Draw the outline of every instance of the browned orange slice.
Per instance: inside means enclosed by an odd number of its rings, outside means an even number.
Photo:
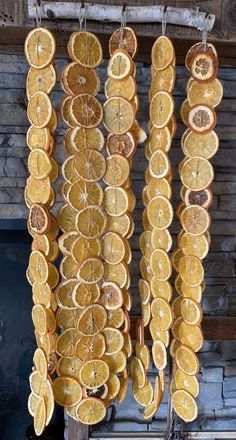
[[[72,100],[70,110],[72,116],[76,124],[82,127],[86,128],[90,128],[97,127],[100,123],[102,119],[103,115],[102,107],[99,101],[92,95],[88,93],[84,93],[74,97]]]
[[[106,148],[108,155],[117,154],[115,153],[122,155],[127,158],[131,157],[134,153],[136,148],[134,139],[131,133],[127,132],[128,133],[120,134],[112,134],[110,133],[107,138]]]
[[[112,55],[116,49],[121,48],[128,52],[132,59],[135,55],[137,50],[137,39],[135,33],[133,29],[129,27],[123,27],[118,29],[114,32],[110,38],[109,43],[109,49],[110,55]]]
[[[200,104],[192,107],[189,112],[188,119],[188,124],[190,128],[194,131],[198,133],[204,134],[210,132],[215,127],[216,123],[216,115],[214,109],[206,105],[202,105]]]
[[[194,55],[191,61],[191,65],[190,68],[193,78],[200,82],[207,82],[215,78],[217,74],[218,70],[218,59],[214,54],[207,51],[199,51],[198,53]]]
[[[212,203],[212,193],[210,189],[206,187],[206,189],[198,191],[186,190],[184,198],[184,203],[185,201],[186,206],[193,205],[199,205],[205,208],[208,208]]]
[[[50,226],[50,216],[46,208],[42,205],[37,204],[33,204],[30,209],[29,216],[29,223],[31,230],[39,234],[43,234],[49,230]]]
[[[65,91],[73,96],[85,93],[88,93],[95,96],[98,92],[100,87],[100,81],[98,76],[95,70],[93,69],[82,66],[78,63],[70,63],[65,69],[63,73]]]

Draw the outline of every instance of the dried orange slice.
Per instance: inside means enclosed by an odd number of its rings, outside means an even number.
[[[41,334],[46,334],[46,333],[48,330],[48,319],[47,310],[45,306],[41,304],[36,304],[38,305],[34,305],[32,311],[32,319],[35,329]]]
[[[115,301],[114,304],[113,309],[107,311],[107,324],[109,327],[120,328],[122,327],[125,321],[125,314],[122,308],[121,307],[117,308],[115,305]],[[130,349],[128,337],[128,333],[127,336],[127,337],[124,343],[123,350],[123,352],[126,348],[127,352],[126,354],[128,358],[130,355]],[[122,298],[122,303],[123,301],[123,296]],[[105,305],[104,306],[107,308]]]
[[[81,361],[75,357],[73,358],[65,358],[63,357],[59,359],[57,363],[57,374],[59,377],[64,376],[66,376],[74,378],[78,378],[78,375],[81,364]]]
[[[169,252],[172,246],[172,238],[170,233],[168,230],[168,229],[161,230],[154,228],[151,233],[151,244],[153,248],[153,249],[157,248],[165,250],[167,252]]]
[[[125,248],[123,240],[119,235],[113,232],[108,232],[103,236],[102,241],[102,256],[106,262],[113,265],[113,264],[117,264],[121,262],[124,258],[125,252]]]
[[[151,312],[152,316],[154,319],[157,326],[158,327],[162,330],[168,330],[171,326],[173,319],[172,311],[170,306],[167,301],[162,298],[156,298],[152,301],[151,308]]]
[[[79,211],[89,206],[94,205],[101,205],[103,198],[103,192],[101,186],[96,182],[86,182],[79,180],[72,183],[69,187],[67,194],[67,200],[70,205],[74,210]]]
[[[41,69],[36,69],[32,67],[29,70],[28,74],[27,75],[26,84],[27,96],[29,100],[33,95],[35,93],[39,91],[43,91],[47,94],[49,94],[55,85],[56,81],[56,75],[55,70],[52,64],[49,65]]]
[[[187,324],[192,325],[199,325],[202,319],[202,310],[200,306],[197,302],[192,299],[187,298],[183,298],[181,302],[181,313],[184,320]]]
[[[72,246],[77,238],[78,238],[78,233],[75,231],[71,231],[63,234],[58,238],[58,243],[60,250],[64,256],[65,255],[70,256],[71,252]]]
[[[139,405],[143,406],[147,407],[146,406],[150,405],[153,399],[153,388],[151,382],[147,382],[142,388],[139,388],[133,384],[133,394],[135,399]]]
[[[127,76],[126,78],[121,81],[110,77],[106,80],[105,85],[105,95],[107,99],[111,97],[117,96],[122,97],[128,100],[129,102],[133,98],[136,92],[137,87],[134,79],[133,76]]]
[[[119,135],[126,133],[130,130],[134,122],[134,117],[135,117],[133,108],[131,103],[125,99],[121,97],[112,97],[107,100],[104,105],[103,109],[104,113],[103,122],[105,127],[108,132]]]
[[[71,139],[72,145],[76,151],[78,151],[86,149],[95,149],[99,151],[101,151],[104,145],[104,137],[100,129],[96,127],[92,128],[88,128],[76,127],[72,130],[71,137]]]
[[[189,189],[195,191],[199,191],[204,189],[208,187],[212,182],[214,178],[214,172],[212,166],[208,160],[200,157],[193,157],[186,159],[181,168],[181,179],[184,186]]]
[[[174,50],[173,45],[169,38],[165,36],[159,36],[153,45],[151,54],[152,62],[154,69],[159,70],[163,70],[167,68],[171,63],[174,57]]]
[[[61,112],[62,118],[67,125],[72,128],[76,126],[75,121],[71,113],[72,97],[70,96],[68,96],[64,98],[61,105]]]
[[[128,196],[126,190],[120,187],[112,187],[110,186],[105,188],[103,204],[104,208],[108,215],[116,217],[120,217],[127,212],[129,207],[129,203]]]
[[[98,126],[102,120],[103,116],[103,112],[102,107],[100,103],[97,98],[92,95],[88,93],[84,93],[74,97],[72,100],[70,110],[72,116],[76,124],[82,127],[87,128],[92,128]]]
[[[84,260],[85,261],[80,264],[77,274],[77,278],[82,282],[89,284],[93,284],[98,282],[102,279],[104,272],[103,264],[101,260],[99,258],[91,257]]]
[[[114,32],[110,38],[109,43],[109,52],[111,56],[114,52],[114,51],[120,48],[121,48],[128,52],[132,59],[135,55],[137,50],[137,39],[135,33],[133,29],[129,27],[123,27],[118,29]]]
[[[56,110],[53,106],[52,109],[52,113],[48,124],[46,125],[53,134],[56,129],[58,124],[58,119]]]
[[[162,281],[167,281],[170,277],[172,272],[172,268],[170,259],[168,255],[164,250],[158,248],[153,250],[150,257],[150,266],[152,271],[156,278]]]
[[[184,390],[176,390],[172,395],[172,404],[174,409],[178,416],[186,422],[190,422],[196,419],[197,417],[198,411],[196,403],[194,399],[191,395],[191,394]]]
[[[61,308],[66,309],[74,309],[75,307],[72,296],[73,289],[77,286],[78,282],[76,279],[67,279],[69,280],[62,281],[57,287],[55,292],[58,306]]]
[[[133,69],[133,63],[132,59],[126,51],[122,49],[116,49],[113,53],[108,63],[107,72],[108,76],[116,80],[122,80],[129,76]]]
[[[206,188],[206,189],[200,191],[196,191],[186,190],[184,197],[184,201],[187,206],[192,205],[199,205],[205,208],[207,208],[211,205],[212,201],[212,193],[210,189]]]
[[[70,359],[74,358],[75,354],[76,343],[78,339],[79,335],[77,333],[75,328],[69,328],[62,332],[59,336],[57,340],[56,346],[56,350],[57,354],[61,357],[70,358]]]
[[[150,287],[152,295],[155,298],[162,298],[169,302],[172,296],[172,288],[171,284],[167,281],[162,281],[157,278],[158,277],[153,277],[150,284]]]
[[[135,119],[133,124],[131,128],[131,133],[133,136],[137,144],[141,144],[145,142],[147,138],[147,134],[146,133],[140,126],[137,120]]]
[[[102,334],[104,336],[105,340],[106,349],[105,354],[108,355],[113,355],[117,353],[122,350],[124,343],[124,339],[123,335],[120,330],[112,327],[107,327],[103,329]]]
[[[58,377],[54,380],[53,385],[53,390],[54,396],[56,403],[63,406],[67,406],[69,407],[77,404],[81,401],[82,397],[82,389],[78,381],[71,377],[65,377],[61,376],[63,377]]]
[[[76,307],[81,308],[87,307],[87,306],[97,302],[100,296],[100,292],[99,285],[97,284],[90,284],[78,283],[74,288],[72,294],[73,301]]]
[[[162,178],[166,176],[170,170],[170,163],[167,154],[162,150],[156,150],[152,155],[149,162],[149,169],[151,176],[158,179]]]
[[[179,369],[177,369],[174,375],[174,379],[175,383],[177,389],[183,389],[189,392],[193,397],[197,397],[199,393],[199,385],[196,377],[194,376],[190,376]]]
[[[77,180],[78,180],[78,178],[75,173],[74,164],[76,155],[72,155],[68,157],[67,157],[63,163],[62,166],[62,174],[64,179],[69,183],[71,183]]]
[[[75,262],[79,264],[85,259],[91,257],[99,257],[101,254],[101,244],[99,239],[98,238],[94,238],[89,240],[85,238],[80,236],[76,240],[72,246],[71,253],[71,255]]]
[[[76,212],[72,207],[68,205],[63,205],[65,206],[62,206],[58,213],[58,222],[60,229],[64,232],[76,231],[75,230],[75,220]]]
[[[197,357],[193,350],[188,347],[184,345],[180,345],[176,350],[175,355],[175,360],[177,365],[180,370],[189,375],[192,376],[197,374],[199,370],[199,362]]]
[[[172,192],[170,183],[168,182],[166,178],[157,178],[159,179],[154,178],[150,178],[150,179],[147,186],[147,198],[150,200],[155,197],[161,195],[169,199],[171,198]]]
[[[29,217],[29,224],[32,231],[38,234],[44,234],[49,230],[50,226],[50,217],[49,213],[46,208],[45,209],[43,205],[36,204],[32,204],[30,208]]]
[[[183,344],[190,348],[195,352],[197,352],[202,348],[204,340],[203,339],[203,335],[200,327],[187,324],[186,322],[182,322],[179,327],[179,338],[182,344]]]
[[[128,276],[128,272],[127,267],[123,262],[120,263],[115,265],[111,265],[108,263],[104,262],[104,275],[103,277],[105,282],[113,282],[117,284],[120,288],[124,288],[126,284]]]
[[[204,83],[200,83],[197,81],[192,81],[192,82],[188,90],[188,100],[191,106],[199,104],[205,104],[210,106],[215,107],[219,105],[222,99],[223,95],[223,88],[221,82],[217,79],[213,79],[212,81]]]
[[[216,115],[214,109],[207,105],[198,104],[198,105],[193,106],[189,112],[188,119],[188,124],[190,128],[194,131],[198,133],[204,134],[209,132],[214,129],[214,128],[216,124]]]
[[[60,267],[60,273],[62,277],[62,278],[66,279],[75,278],[77,274],[78,268],[79,267],[78,265],[71,256],[66,256],[61,260]]]
[[[108,185],[115,186],[122,186],[127,180],[129,176],[130,170],[130,164],[127,158],[124,157],[119,154],[111,154],[113,155],[107,157],[106,162],[106,171],[103,177],[104,182]]]
[[[99,359],[95,360],[90,360],[85,362],[81,367],[79,373],[79,379],[81,384],[87,388],[90,389],[96,388],[101,386],[105,384],[107,381],[109,377],[109,369],[107,365],[103,360]]]
[[[51,117],[52,111],[52,105],[50,100],[47,94],[44,92],[39,91],[34,94],[31,98],[28,104],[27,111],[27,116],[31,124],[35,127],[39,128],[43,128],[47,126]]]
[[[75,224],[76,222],[76,228],[81,235],[86,238],[97,238],[103,233],[106,226],[106,217],[102,209],[98,206],[88,206],[82,210],[77,214]]]
[[[185,231],[193,235],[201,235],[203,234],[209,229],[210,225],[210,217],[207,211],[202,207],[198,205],[192,205],[184,208],[181,214],[181,222],[183,227]]]
[[[74,32],[71,37],[70,46],[71,51],[70,52],[72,59],[80,64],[85,67],[92,68],[96,68],[101,64],[103,55],[101,45],[97,37],[92,33],[85,31],[81,31],[79,32]]]
[[[47,127],[41,128],[37,128],[31,125],[27,131],[26,140],[27,144],[30,149],[39,148],[46,150],[44,151],[49,151],[50,137],[50,132],[48,128]]]
[[[159,340],[157,341],[161,341],[164,343],[165,347],[167,347],[169,346],[170,338],[169,331],[167,330],[163,330],[159,327],[158,327],[156,322],[155,319],[151,319],[149,326],[150,333],[153,340],[154,341]]]
[[[182,144],[183,151],[188,157],[192,157],[196,156],[205,158],[206,159],[211,159],[216,153],[218,149],[219,145],[219,140],[217,134],[213,130],[208,133],[204,134],[200,134],[190,130],[191,131],[187,132]]]
[[[203,233],[203,235],[195,236],[188,233],[184,233],[181,237],[180,239],[180,243],[182,251],[183,251],[184,255],[190,255],[195,256],[201,259],[205,258],[209,250],[209,245],[206,237]]]
[[[113,282],[106,282],[102,284],[101,291],[100,301],[103,306],[108,310],[114,310],[118,309],[122,306],[123,302],[123,295],[121,290],[119,286]]]
[[[30,270],[33,280],[39,283],[39,284],[43,284],[47,281],[49,273],[49,266],[47,260],[42,252],[38,251],[33,251],[30,256],[29,261],[29,266]]]
[[[141,235],[140,234],[139,243],[140,249],[142,253],[146,258],[150,258],[150,256],[153,250],[151,243],[151,231],[143,231]]]
[[[164,91],[160,91],[154,95],[150,103],[150,117],[151,121],[154,126],[154,127],[161,128],[167,125],[171,119],[173,114],[174,108],[174,102],[172,97],[169,93]]]
[[[48,155],[44,150],[40,149],[33,149],[30,153],[28,159],[28,168],[31,175],[37,179],[45,179],[50,173],[52,169],[52,167],[50,159]]]
[[[145,386],[146,382],[146,375],[144,367],[142,362],[138,357],[134,356],[131,362],[131,375],[134,386],[138,388],[142,388]]]
[[[169,227],[172,221],[173,217],[173,212],[171,204],[168,199],[163,196],[157,196],[150,201],[147,207],[147,213],[148,219],[150,223],[153,227],[161,230],[166,229]]]
[[[36,282],[34,282],[32,287],[33,299],[34,304],[41,304],[46,306],[47,308],[50,307],[52,294],[51,290],[48,284],[47,283],[43,284],[40,284]]]
[[[140,261],[140,270],[142,278],[147,281],[150,282],[153,276],[153,274],[151,268],[149,259],[143,256]]]
[[[133,219],[131,219],[130,214],[126,213],[119,217],[115,217],[107,216],[107,230],[109,231],[118,233],[120,236],[128,238],[130,231],[132,231]]]
[[[169,65],[166,69],[162,70],[158,70],[154,72],[154,74],[152,78],[150,91],[149,94],[149,99],[151,100],[154,95],[158,92],[161,91],[165,91],[171,94],[174,88],[175,78],[175,71],[172,65]]]
[[[76,408],[76,416],[79,421],[87,425],[93,425],[98,423],[102,421],[106,414],[106,408],[103,402],[96,398],[90,397],[82,400]]]
[[[167,357],[166,348],[163,342],[159,340],[155,340],[153,343],[152,348],[152,355],[153,361],[156,367],[159,371],[161,371],[165,369],[167,364]]]
[[[203,284],[193,287],[192,286],[188,286],[186,283],[182,282],[181,286],[181,290],[183,297],[189,298],[194,300],[199,303],[201,302],[202,294],[204,290],[204,288]]]
[[[34,429],[37,436],[40,436],[43,432],[45,428],[46,424],[46,408],[45,401],[43,397],[40,397],[35,407],[34,418]]]
[[[152,127],[152,128],[149,135],[148,142],[149,147],[151,155],[157,149],[161,149],[166,152],[168,152],[171,146],[171,140],[172,140],[170,131],[168,127],[166,126],[167,127],[160,128]]]
[[[93,69],[82,66],[78,63],[74,62],[69,64],[65,69],[63,73],[63,84],[66,92],[73,96],[78,95],[82,93],[88,93],[95,96],[98,92],[100,88],[100,81],[98,76],[95,70]]]
[[[195,54],[191,60],[191,63],[190,68],[192,77],[198,81],[199,82],[206,82],[210,81],[216,77],[218,69],[218,60],[216,56],[214,54],[207,51],[206,52],[202,51],[199,51],[199,52]]]
[[[107,138],[106,148],[108,155],[119,154],[127,158],[131,157],[134,153],[136,148],[135,143],[133,136],[130,132],[126,132],[128,133],[120,134],[112,134],[110,133]]]
[[[189,285],[190,287],[194,287],[201,284],[204,278],[204,270],[201,262],[197,257],[191,256],[187,255],[189,256],[184,256],[180,258],[179,265],[179,271],[181,278],[185,284]]]
[[[37,348],[35,352],[34,351],[33,362],[36,369],[40,374],[41,378],[46,381],[47,377],[48,368],[47,363],[47,359],[44,352],[41,348]]]
[[[106,348],[104,336],[101,334],[95,334],[97,335],[89,336],[81,336],[78,341],[76,345],[76,355],[80,361],[84,362],[90,360],[101,358],[105,352]]]
[[[97,334],[103,330],[105,328],[107,320],[107,315],[106,311],[103,306],[102,306],[98,304],[94,304],[89,306],[84,309],[80,315],[78,322],[78,330],[80,331],[82,335],[87,336],[91,336]]]
[[[182,102],[180,111],[181,117],[182,120],[185,125],[188,125],[188,120],[190,109],[191,109],[188,99],[186,99]]]
[[[83,180],[89,182],[94,182],[100,180],[104,176],[106,169],[106,162],[104,158],[100,152],[96,150],[92,149],[88,149],[78,152],[74,161],[74,168],[77,175]]]
[[[47,66],[52,60],[54,56],[56,46],[54,37],[50,31],[44,28],[36,28],[30,31],[25,41],[25,45],[24,47],[26,59],[31,66],[37,69],[41,69]]]
[[[192,60],[196,54],[200,52],[201,53],[202,51],[211,53],[217,57],[217,53],[216,49],[214,45],[210,43],[205,44],[202,42],[198,42],[200,43],[196,43],[192,46],[191,47],[187,53],[185,61],[185,65],[188,70],[190,70]]]

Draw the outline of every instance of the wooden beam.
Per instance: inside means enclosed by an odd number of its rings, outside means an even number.
[[[134,6],[127,5],[125,12],[127,23],[149,23],[162,22],[164,10],[167,22],[171,24],[196,28],[201,31],[204,27],[207,31],[211,31],[214,25],[215,19],[215,15],[202,12],[197,9],[178,8],[169,6],[165,9],[164,5]],[[78,19],[82,10],[82,3],[64,1],[58,2],[42,1],[40,8],[37,5],[36,0],[28,0],[28,15],[30,19],[36,19],[39,13],[42,19]],[[88,20],[106,22],[120,23],[123,12],[123,6],[115,5],[104,5],[96,3],[91,3],[87,2],[83,4],[84,11]]]
[[[204,317],[201,325],[204,337],[205,340],[210,341],[236,340],[236,317]],[[137,320],[141,317],[137,317],[131,316],[131,325],[130,334],[132,339],[135,340],[136,338],[136,326]],[[145,329],[145,339],[147,340],[151,339],[151,338],[148,326]]]
[[[164,440],[167,438],[162,433],[156,432],[148,432],[150,433],[142,432],[138,433],[138,432],[133,433],[131,432],[118,432],[114,433],[104,432],[100,435],[93,434],[92,438],[98,440],[103,440],[110,437],[110,440],[149,440],[153,438],[160,440]],[[213,439],[211,440],[220,439],[227,439],[231,440],[236,438],[236,431],[207,431],[201,430],[203,431],[184,431],[184,432],[189,440],[198,440]]]
[[[86,425],[79,422],[75,420],[69,416],[68,417],[66,416],[67,421],[66,425],[66,436],[67,440],[88,440],[89,438],[89,426]]]

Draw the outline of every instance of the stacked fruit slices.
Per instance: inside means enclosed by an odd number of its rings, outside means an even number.
[[[113,394],[117,381],[110,372],[108,365],[103,358],[108,349],[106,341],[111,335],[105,332],[108,320],[108,311],[101,302],[104,270],[102,258],[102,238],[107,222],[106,215],[102,207],[103,191],[100,182],[106,170],[105,160],[101,152],[104,145],[104,138],[98,127],[103,117],[102,107],[96,96],[100,88],[100,81],[96,68],[102,63],[102,50],[99,40],[91,33],[82,30],[72,34],[68,44],[68,52],[72,62],[66,66],[62,73],[61,84],[68,96],[64,100],[61,107],[62,116],[68,127],[64,137],[64,146],[67,157],[62,166],[63,177],[62,194],[65,202],[58,214],[58,221],[62,234],[58,241],[63,258],[60,265],[60,272],[62,280],[58,286],[56,293],[58,308],[57,321],[61,331],[56,347],[59,358],[57,369],[57,377],[53,384],[54,393],[56,402],[64,407],[66,412],[76,420],[89,425],[97,423],[103,419],[106,413],[106,402]]]
[[[53,292],[59,282],[59,274],[54,263],[59,253],[56,239],[59,232],[57,221],[50,211],[55,203],[55,193],[53,185],[58,176],[58,165],[52,156],[55,148],[54,132],[57,125],[57,117],[56,112],[51,103],[49,95],[55,85],[56,77],[54,66],[55,41],[53,36],[48,30],[41,28],[36,28],[29,33],[25,42],[25,54],[30,67],[27,77],[26,89],[28,100],[27,116],[31,125],[27,132],[27,144],[30,149],[28,161],[28,169],[30,174],[25,189],[25,200],[29,210],[28,229],[33,239],[32,244],[32,250],[27,271],[27,277],[32,287],[34,305],[32,312],[32,316],[38,348],[35,352],[33,360],[34,365],[30,380],[31,393],[29,397],[28,406],[30,414],[34,417],[34,425],[36,434],[40,436],[45,427],[49,423],[53,413],[54,401],[50,375],[55,371],[57,362],[56,347],[57,338],[55,313],[57,308],[55,296]]]
[[[172,401],[174,409],[179,416],[187,422],[194,420],[197,416],[197,405],[195,399],[200,391],[196,376],[199,370],[199,363],[196,354],[201,348],[203,343],[203,338],[200,326],[202,318],[201,299],[205,287],[203,261],[208,252],[210,243],[210,236],[208,231],[210,226],[210,218],[208,210],[212,200],[212,193],[210,187],[214,177],[213,168],[209,160],[217,153],[219,141],[214,129],[216,122],[215,107],[220,103],[223,93],[222,85],[216,77],[217,73],[218,60],[216,51],[213,45],[209,44],[197,43],[189,51],[186,57],[186,66],[191,73],[187,86],[187,98],[182,105],[181,112],[183,121],[188,127],[182,137],[181,143],[185,157],[180,166],[180,175],[182,183],[181,195],[182,201],[177,209],[177,215],[181,220],[182,230],[178,237],[178,247],[173,255],[173,264],[177,274],[175,285],[178,295],[175,299],[172,306],[175,319],[173,327],[173,339],[171,347],[171,354],[174,360],[173,377],[171,385]]]
[[[138,402],[146,406],[143,417],[150,418],[155,414],[162,400],[164,389],[164,370],[167,364],[167,349],[169,342],[169,332],[172,322],[172,312],[169,304],[172,294],[172,290],[169,280],[172,270],[169,254],[172,244],[172,240],[168,229],[172,221],[173,215],[172,207],[170,202],[172,173],[168,155],[175,129],[173,92],[175,81],[175,55],[172,43],[167,37],[161,36],[156,41],[152,49],[152,81],[149,93],[150,105],[150,133],[145,148],[145,153],[148,160],[148,167],[146,173],[146,185],[143,190],[143,201],[145,208],[143,215],[143,224],[144,230],[140,238],[140,246],[142,257],[140,263],[141,278],[139,282],[139,289],[142,311],[142,322],[137,334],[141,333],[141,328],[149,325],[151,335],[153,340],[152,349],[152,357],[154,364],[158,371],[154,392],[150,392],[146,401]],[[142,357],[138,342],[136,349],[136,356],[143,365],[139,367],[147,370],[149,366]],[[147,377],[139,390],[140,395],[143,387],[153,389]],[[144,345],[142,349],[146,351],[149,349]],[[134,395],[136,394],[134,380]]]
[[[106,283],[115,284],[122,292],[120,307],[125,322],[118,329],[123,338],[123,345],[117,355],[125,359],[119,370],[121,374],[121,385],[117,400],[120,404],[125,398],[128,382],[128,376],[126,368],[127,358],[131,356],[132,350],[131,340],[129,332],[130,324],[129,312],[131,308],[131,297],[129,292],[130,282],[130,276],[129,267],[132,257],[129,240],[134,230],[134,222],[131,214],[135,206],[135,198],[131,188],[131,181],[130,176],[132,164],[132,158],[135,152],[137,144],[145,139],[145,135],[135,119],[138,108],[137,88],[135,80],[135,65],[133,59],[137,49],[137,42],[135,34],[131,28],[125,27],[116,30],[111,37],[109,45],[110,57],[107,70],[108,78],[105,84],[106,101],[104,105],[104,125],[108,133],[106,144],[106,172],[103,178],[105,185],[103,205],[107,215],[107,227],[103,239],[104,279]]]

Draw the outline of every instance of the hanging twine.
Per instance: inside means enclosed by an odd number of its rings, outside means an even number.
[[[127,23],[127,8],[126,4],[124,4],[121,13],[121,22],[120,29],[121,27],[120,37],[119,46],[121,47],[123,46],[124,38],[124,32],[125,34],[124,28],[126,27]]]
[[[79,13],[79,28],[80,32],[83,28],[86,30],[87,26],[87,5],[86,5],[82,2],[80,6]]]
[[[210,17],[206,14],[204,18],[204,20],[202,32],[202,43],[204,50],[206,50],[207,44],[207,25],[208,17]]]
[[[162,22],[161,20],[162,35],[165,36],[166,32],[167,21],[168,13],[168,7],[164,7],[163,9]]]
[[[42,9],[41,0],[36,0],[36,25],[37,27],[41,27],[42,25]]]

